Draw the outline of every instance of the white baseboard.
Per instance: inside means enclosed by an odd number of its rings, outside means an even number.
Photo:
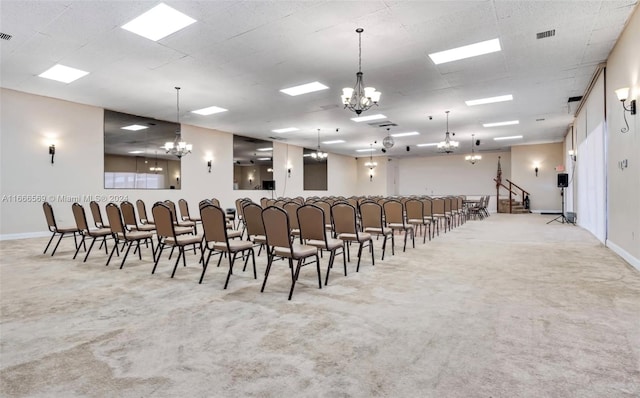
[[[27,239],[32,238],[48,237],[51,236],[51,232],[46,231],[42,231],[40,232],[21,233],[13,234],[4,234],[0,235],[0,241],[9,240]]]
[[[605,245],[621,257],[639,271],[640,271],[640,259],[634,257],[629,253],[611,241],[607,240]]]
[[[540,213],[557,213],[558,215],[561,213],[561,209],[547,210],[535,209],[537,210],[531,210],[531,213],[542,214]],[[550,215],[552,214],[548,214]]]

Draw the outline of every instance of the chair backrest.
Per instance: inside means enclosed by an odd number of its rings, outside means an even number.
[[[148,216],[146,210],[146,206],[144,201],[140,199],[139,198],[136,202],[137,212],[138,210],[138,215],[140,219],[140,221],[143,225],[149,221]]]
[[[390,200],[385,202],[383,206],[384,210],[385,220],[387,223],[391,223],[404,224],[403,207],[402,202],[395,200]]]
[[[287,201],[280,199],[278,200],[276,200],[273,204],[273,206],[281,208],[283,208],[284,204],[288,203],[287,202]]]
[[[267,208],[267,204],[269,199],[265,197],[264,197],[260,199],[260,203],[261,207],[265,208],[266,206]]]
[[[187,200],[183,199],[179,199],[178,204],[182,220],[190,220],[190,217]]]
[[[171,212],[172,222],[176,224],[178,223],[177,213],[175,204],[173,201],[169,200],[165,200],[163,203],[169,208]],[[155,220],[155,215],[154,218]]]
[[[442,198],[436,198],[432,199],[432,210],[433,214],[444,214],[445,212],[445,200]]]
[[[123,201],[120,205],[122,216],[124,220],[124,225],[127,227],[132,227],[137,228],[137,223],[135,214],[135,210],[133,204],[127,201]]]
[[[451,197],[448,197],[444,198],[444,203],[445,213],[450,213],[452,209],[452,199]]]
[[[299,222],[297,214],[297,210],[302,206],[297,202],[291,201],[286,203],[281,207],[287,212],[289,219],[290,228],[294,229],[298,229],[299,227]]]
[[[267,242],[267,246],[271,247],[272,246],[291,248],[291,244],[289,232],[290,231],[287,213],[281,208],[274,206],[270,206],[262,211],[262,218],[265,229],[265,234]]]
[[[235,200],[236,212],[236,214],[239,219],[243,219],[244,217],[242,211],[243,213],[243,209],[242,208],[244,199],[243,198],[239,198]]]
[[[350,205],[356,209],[358,208],[358,200],[355,198],[348,198],[347,201]]]
[[[451,211],[454,212],[458,210],[458,198],[453,196],[449,198],[450,200],[451,207]]]
[[[430,217],[433,215],[433,211],[432,200],[430,199],[422,199],[421,202],[423,204],[423,208],[424,216],[426,217]]]
[[[265,235],[265,230],[261,215],[262,211],[262,207],[254,203],[248,203],[244,205],[243,210],[248,235],[251,236],[261,235]]]
[[[380,204],[373,202],[364,202],[360,204],[360,211],[362,219],[362,228],[383,228],[382,215],[382,207]]]
[[[172,210],[166,202],[156,202],[152,208],[152,215],[153,215],[156,227],[156,232],[159,238],[175,238],[174,221],[174,216]]]
[[[416,199],[410,199],[405,202],[406,216],[407,219],[417,219],[423,221],[425,215],[424,210],[423,202]]]
[[[327,201],[316,201],[313,205],[320,207],[324,212],[324,221],[327,226],[331,223],[330,214],[331,216],[331,204]]]
[[[90,201],[90,208],[95,225],[97,228],[101,228],[104,226],[103,217],[102,219],[100,208],[98,202],[94,201]]]
[[[204,232],[205,241],[210,242],[223,242],[227,243],[226,216],[225,211],[219,207],[211,205],[206,205],[200,209],[200,215]]]
[[[220,207],[221,207],[221,205],[219,199],[215,198],[213,198],[209,200],[210,203],[215,206]]]
[[[214,201],[210,199],[204,199],[199,202],[198,208],[201,209],[205,206],[210,205],[212,205],[220,207],[219,205],[216,205]]]
[[[82,235],[90,230],[87,223],[86,216],[83,206],[78,203],[73,203],[72,210],[76,225],[76,226]]]
[[[107,216],[111,230],[115,235],[119,234],[124,235],[126,234],[126,230],[123,223],[121,213],[119,207],[114,203],[109,203],[106,207]]]
[[[308,204],[299,207],[297,210],[297,215],[300,231],[300,239],[305,239],[320,240],[326,242],[325,215],[323,209],[312,204]]]
[[[52,207],[48,202],[44,202],[43,204],[43,208],[48,227],[51,232],[57,231],[57,227]]]
[[[337,234],[346,233],[357,234],[356,213],[355,207],[347,203],[336,203],[331,208],[331,215],[336,235]]]

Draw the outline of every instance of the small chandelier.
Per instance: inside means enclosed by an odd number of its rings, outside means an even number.
[[[459,142],[450,139],[450,134],[448,124],[449,111],[446,111],[446,127],[445,140],[437,144],[437,147],[440,152],[447,153],[451,153],[459,146]],[[456,133],[451,133],[454,135]]]
[[[482,159],[482,156],[480,155],[476,155],[474,151],[474,134],[472,134],[472,153],[469,155],[465,156],[465,160],[474,165],[477,161]]]
[[[373,144],[370,144],[371,149],[370,152],[370,159],[369,161],[365,163],[365,167],[368,167],[369,169],[369,178],[371,182],[373,178],[373,171],[377,165],[377,162],[374,162],[372,158],[373,148]]]
[[[317,150],[316,152],[311,153],[311,157],[317,160],[322,160],[326,159],[328,155],[326,152],[322,152],[320,149],[320,129],[317,129],[318,133]]]
[[[364,87],[363,74],[361,70],[361,34],[364,30],[362,27],[355,30],[359,36],[359,70],[356,75],[356,85],[352,88],[343,88],[343,92],[341,99],[345,109],[349,109],[359,115],[364,111],[370,109],[373,105],[377,105],[381,95],[381,93],[377,91],[372,87]]]
[[[175,87],[177,96],[177,127],[176,134],[175,138],[173,142],[166,142],[164,148],[167,154],[170,154],[180,158],[192,152],[192,145],[187,143],[181,139],[181,127],[179,119],[179,93],[180,87]]]

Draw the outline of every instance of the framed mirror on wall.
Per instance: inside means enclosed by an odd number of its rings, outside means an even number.
[[[318,153],[322,153],[322,152],[305,148],[303,151],[303,190],[309,190],[326,191],[328,186],[327,165],[327,156],[318,156]]]
[[[275,184],[273,170],[273,142],[242,136],[234,135],[233,142],[233,151],[234,173],[233,190],[275,190]]]
[[[178,124],[113,111],[104,110],[104,188],[109,189],[181,189],[181,161],[174,156],[166,154],[164,143],[174,140]]]

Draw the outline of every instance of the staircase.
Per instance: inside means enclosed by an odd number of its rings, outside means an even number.
[[[516,201],[515,199],[511,199],[511,214],[521,214],[530,213],[530,210],[526,209],[520,201]],[[498,205],[498,213],[510,213],[509,199],[500,199]]]

